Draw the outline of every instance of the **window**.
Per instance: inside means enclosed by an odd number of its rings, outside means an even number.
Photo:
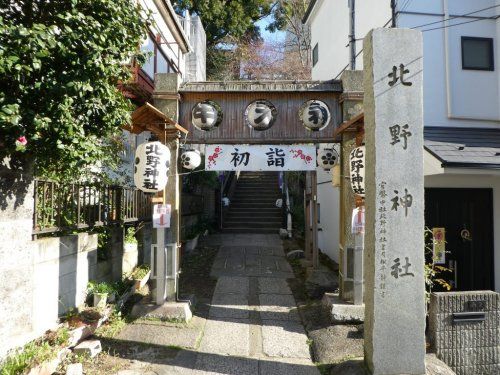
[[[318,53],[318,44],[317,42],[313,49],[312,54],[312,58],[313,66],[315,66],[318,61],[319,56]]]
[[[176,70],[173,66],[172,62],[168,59],[166,55],[163,51],[160,43],[156,40],[152,34],[148,34],[148,38],[143,44],[140,50],[149,54],[146,62],[142,65],[142,69],[152,81],[153,80],[156,73],[162,73],[175,72]]]
[[[493,38],[465,37],[461,37],[462,55],[462,69],[473,70],[479,70],[494,71],[494,63]]]

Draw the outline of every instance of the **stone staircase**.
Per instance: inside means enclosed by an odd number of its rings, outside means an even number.
[[[278,173],[274,172],[242,172],[237,182],[233,197],[230,203],[229,209],[224,218],[223,225],[223,231],[226,233],[250,233],[277,234],[282,225],[282,210],[276,207],[276,200],[281,198],[281,191],[278,185]]]

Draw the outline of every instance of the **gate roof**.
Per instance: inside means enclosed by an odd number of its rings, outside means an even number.
[[[189,131],[186,142],[213,144],[213,143],[282,144],[305,143],[327,143],[336,141],[335,130],[341,120],[341,114],[339,100],[342,90],[341,81],[332,80],[330,81],[241,81],[219,82],[201,82],[187,83],[180,87],[179,92],[181,96],[179,123]],[[278,112],[276,121],[270,129],[262,131],[255,130],[246,125],[244,117],[245,110],[250,103],[260,99],[267,100],[274,104]],[[320,100],[326,103],[330,110],[332,118],[329,125],[321,131],[311,131],[305,128],[299,117],[299,109],[307,100]],[[206,100],[211,100],[217,102],[223,111],[223,120],[219,127],[211,131],[203,131],[196,128],[191,121],[192,109],[196,104]]]

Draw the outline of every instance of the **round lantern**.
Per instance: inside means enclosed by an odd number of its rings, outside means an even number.
[[[206,101],[200,102],[195,105],[192,110],[192,122],[195,127],[200,130],[207,131],[213,130],[219,126],[222,121],[223,115],[222,111],[220,107],[217,103],[213,101],[208,100]]]
[[[201,162],[201,155],[199,151],[197,150],[188,150],[181,154],[181,163],[184,168],[191,170],[195,169],[200,166]]]
[[[276,120],[278,113],[276,107],[270,102],[266,100],[256,100],[248,105],[245,111],[244,116],[246,124],[250,127],[255,130],[262,131],[271,128]]]
[[[365,195],[365,146],[361,146],[353,149],[350,153],[349,164],[350,162],[350,178],[352,191],[359,196],[364,197]]]
[[[318,150],[317,160],[318,166],[322,167],[325,170],[329,170],[335,166],[339,161],[339,155],[337,151],[335,149],[331,148],[322,148]]]
[[[135,155],[134,182],[137,188],[145,192],[152,193],[162,191],[167,184],[170,161],[170,156],[171,156],[169,148],[162,144],[161,142],[156,141],[142,144],[137,147]]]
[[[299,117],[301,121],[308,130],[314,131],[318,131],[324,129],[330,123],[331,117],[330,111],[326,103],[322,101],[316,100],[309,100],[304,103],[299,110]]]

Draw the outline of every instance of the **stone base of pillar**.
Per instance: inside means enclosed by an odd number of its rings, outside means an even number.
[[[330,375],[370,375],[369,371],[365,366],[363,358],[355,358],[340,363],[335,366],[330,373]],[[451,375],[455,374],[445,363],[441,361],[433,354],[426,354],[425,358],[426,368],[426,375]]]
[[[191,320],[193,316],[191,311],[189,302],[166,302],[162,305],[138,303],[132,308],[131,315],[134,318],[155,319],[165,321],[187,322]]]
[[[339,323],[343,324],[352,323],[363,323],[364,321],[365,305],[355,305],[344,301],[339,298],[339,294],[335,293],[325,293],[322,300],[323,305],[327,308],[331,315],[331,319],[333,323]]]

